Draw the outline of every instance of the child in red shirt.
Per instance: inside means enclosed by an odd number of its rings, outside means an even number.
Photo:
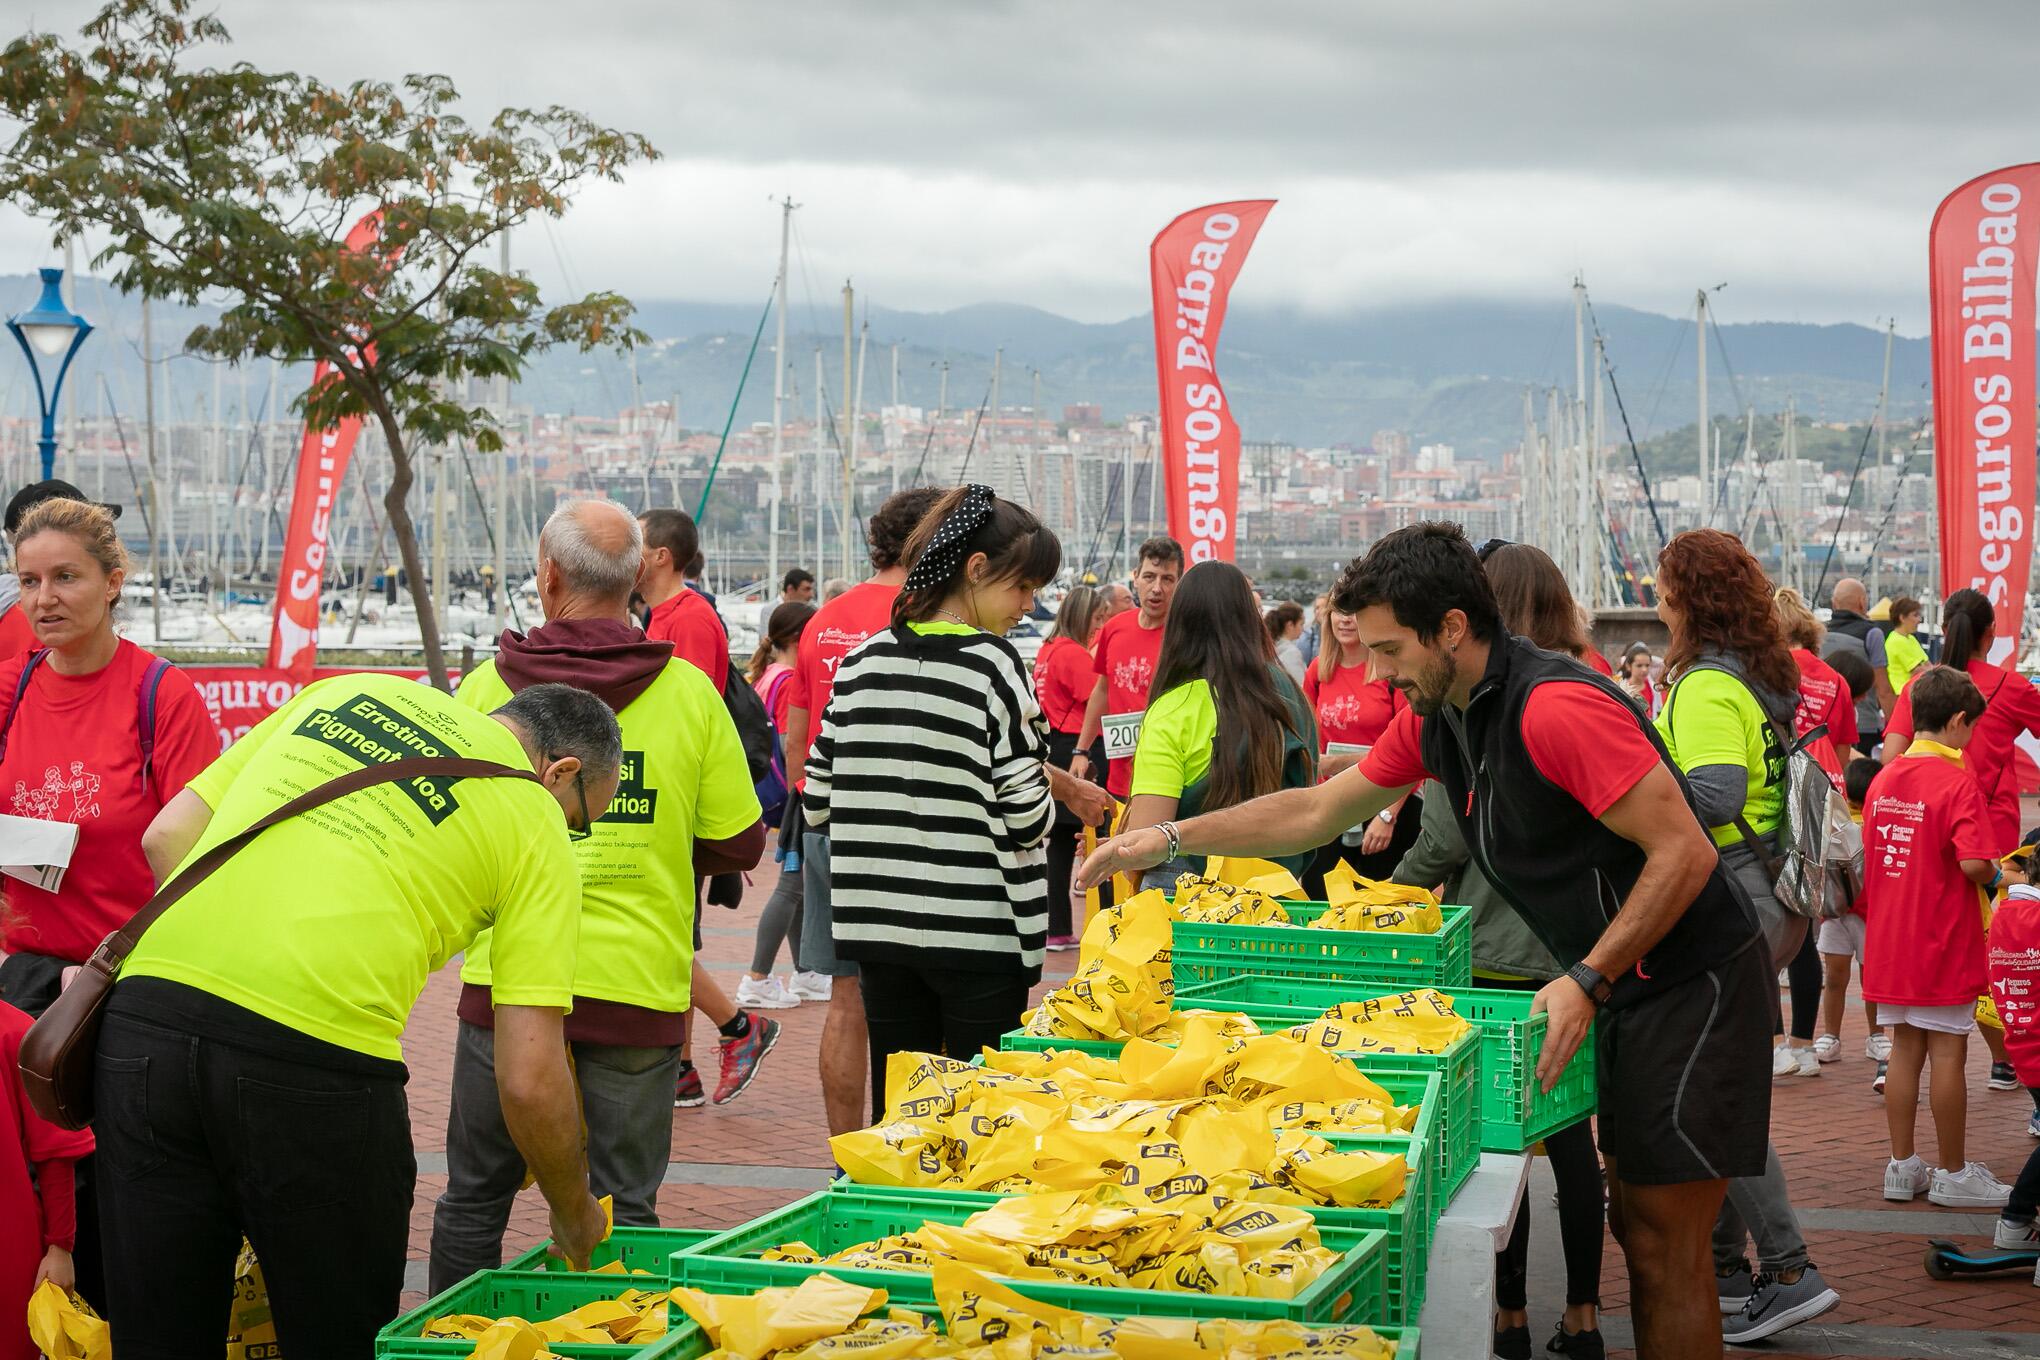
[[[25,1012],[0,1001],[0,1119],[6,1124],[0,1147],[0,1360],[35,1360],[39,1353],[29,1336],[26,1320],[29,1297],[46,1278],[67,1291],[76,1288],[71,1253],[75,1238],[74,1166],[94,1149],[91,1133],[65,1131],[42,1119],[28,1104],[18,1071],[18,1048],[31,1023]]]
[[[2029,833],[2025,844],[2005,861],[2005,877],[2012,885],[1995,912],[1989,935],[1988,972],[1992,999],[2004,1028],[2005,1048],[2018,1078],[2040,1107],[2040,888],[2031,887],[2033,843],[2039,833]],[[2014,1185],[1994,1230],[1994,1244],[2003,1249],[2040,1249],[2040,1227],[2034,1220],[2040,1209],[2040,1147],[2036,1147]],[[2029,1131],[2040,1137],[2040,1108],[2029,1122]],[[2035,1284],[2040,1287],[2040,1264],[2036,1264]]]
[[[1893,1034],[1885,1099],[1892,1154],[1883,1179],[1886,1200],[1910,1201],[1924,1190],[1935,1205],[2002,1209],[2010,1192],[1983,1164],[1965,1160],[1967,1035],[1974,1026],[1974,1002],[1986,983],[1984,922],[1977,887],[1993,892],[2001,878],[1990,814],[1981,791],[1963,767],[1963,753],[1985,702],[1971,678],[1945,666],[1920,671],[1910,687],[1916,734],[1912,745],[1871,783],[1865,810],[1863,901],[1867,922],[1862,991]],[[1931,1065],[1930,1100],[1942,1167],[1931,1169],[1915,1152],[1914,1133],[1922,1069]]]

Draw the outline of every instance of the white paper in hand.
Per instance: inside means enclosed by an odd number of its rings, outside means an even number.
[[[68,867],[78,839],[79,827],[74,823],[0,814],[0,872],[48,891],[57,891]]]

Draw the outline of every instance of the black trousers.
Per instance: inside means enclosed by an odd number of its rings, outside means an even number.
[[[974,972],[951,968],[907,966],[892,962],[861,961],[862,990],[872,1072],[871,1095],[874,1122],[882,1118],[887,1062],[893,1052],[943,1053],[965,1062],[987,1046],[997,1048],[1000,1035],[1019,1026],[1031,988],[1025,974],[1014,972]]]
[[[289,1060],[108,1010],[98,1039],[95,1090],[100,1224],[104,1243],[113,1345],[123,1360],[180,1360],[219,1353],[230,1302],[235,1259],[244,1234],[262,1263],[282,1354],[301,1360],[358,1360],[373,1353],[375,1333],[400,1312],[416,1169],[402,1079]]]

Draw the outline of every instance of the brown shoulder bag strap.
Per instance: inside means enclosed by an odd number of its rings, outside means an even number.
[[[241,831],[218,842],[161,887],[131,919],[99,946],[116,965],[130,953],[141,936],[171,905],[213,873],[257,835],[272,826],[363,789],[385,783],[408,782],[419,777],[470,778],[521,778],[539,782],[535,772],[491,761],[462,757],[416,757],[366,766],[337,776],[291,799]]]

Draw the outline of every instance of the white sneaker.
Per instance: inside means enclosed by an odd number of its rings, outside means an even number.
[[[734,995],[737,1006],[754,1009],[790,1009],[799,1005],[799,998],[787,990],[784,984],[774,975],[758,979],[746,978],[740,983]]]
[[[827,975],[811,971],[798,971],[792,974],[789,990],[792,996],[800,1000],[815,1001],[828,1001],[832,998],[833,978]]]
[[[2008,1200],[2011,1188],[1996,1179],[1984,1164],[1972,1161],[1959,1171],[1939,1169],[1934,1172],[1928,1198],[1931,1203],[1945,1207],[1970,1208],[2003,1208]]]
[[[1888,1062],[1891,1050],[1891,1039],[1886,1031],[1878,1030],[1873,1032],[1866,1038],[1865,1049],[1866,1057],[1876,1062]]]
[[[2000,1217],[1995,1227],[1993,1237],[1994,1246],[2000,1249],[2013,1250],[2040,1248],[2040,1224],[2030,1220],[2024,1223],[2013,1223]]]
[[[1930,1168],[1916,1154],[1902,1162],[1894,1159],[1888,1162],[1884,1175],[1883,1195],[1886,1200],[1898,1202],[1910,1202],[1919,1195],[1929,1191],[1939,1173]]]
[[[1839,1037],[1831,1034],[1822,1034],[1815,1039],[1812,1046],[1812,1052],[1818,1063],[1827,1064],[1839,1060],[1841,1045]]]
[[[1820,1076],[1820,1065],[1811,1049],[1782,1044],[1774,1050],[1773,1073],[1774,1079],[1796,1076]]]

